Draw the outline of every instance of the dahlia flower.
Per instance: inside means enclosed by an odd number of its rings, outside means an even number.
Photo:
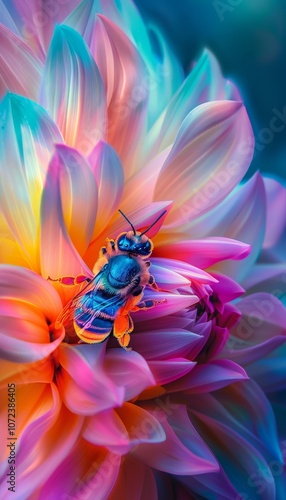
[[[224,79],[213,55],[206,49],[186,77],[158,28],[145,25],[131,0],[29,2],[17,0],[2,5],[1,128],[1,264],[0,269],[1,353],[1,499],[151,499],[284,499],[283,461],[285,457],[285,379],[284,375],[285,333],[285,273],[283,249],[285,234],[285,218],[286,190],[275,180],[262,178],[259,174],[241,184],[253,154],[253,135],[248,117],[236,87]],[[146,230],[166,209],[164,216],[147,232],[155,245],[150,261],[159,292],[146,286],[143,299],[159,301],[156,307],[132,313],[134,328],[130,339],[131,352],[124,350],[111,335],[105,342],[92,344],[81,342],[73,330],[56,321],[63,309],[85,285],[66,286],[59,281],[62,277],[94,276],[98,254],[105,241],[131,229],[117,209],[123,210],[138,232]],[[7,441],[7,383],[15,387],[15,435]],[[11,474],[11,445],[15,437],[15,486]]]

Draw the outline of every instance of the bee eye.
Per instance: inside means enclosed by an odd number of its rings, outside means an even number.
[[[102,267],[102,271],[104,271],[108,268],[108,264],[106,264]]]

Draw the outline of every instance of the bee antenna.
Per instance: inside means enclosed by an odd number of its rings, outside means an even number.
[[[132,223],[131,222],[123,212],[120,209],[118,210],[119,212],[125,219],[130,225],[134,233],[134,235],[136,235],[136,231]]]
[[[146,230],[139,235],[141,236],[145,234],[160,220],[167,211],[168,210],[164,210],[160,215]]]

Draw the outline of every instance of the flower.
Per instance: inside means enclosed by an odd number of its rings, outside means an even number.
[[[0,288],[2,377],[1,382],[1,427],[6,428],[7,404],[7,383],[16,385],[16,498],[119,498],[126,490],[128,498],[273,498],[283,492],[283,451],[278,440],[283,436],[279,398],[283,388],[281,355],[285,349],[285,308],[274,286],[282,268],[281,243],[285,221],[272,225],[278,199],[285,204],[285,189],[275,181],[257,176],[240,185],[252,158],[253,138],[248,116],[235,87],[223,79],[214,56],[206,50],[185,80],[178,62],[158,30],[153,27],[154,48],[150,34],[131,2],[77,1],[24,5],[16,0],[17,16],[3,7],[6,26],[0,27],[4,45],[1,85],[6,94],[1,103],[1,251]],[[54,323],[63,308],[83,286],[65,286],[52,279],[83,274],[89,278],[105,240],[129,229],[127,221],[117,212],[120,207],[138,230],[144,230],[166,209],[167,213],[147,234],[155,242],[151,268],[161,292],[145,289],[144,298],[165,301],[152,309],[133,313],[135,327],[131,337],[132,352],[125,352],[112,337],[102,344],[81,344],[73,331]],[[1,498],[8,498],[9,448],[1,448]],[[273,394],[271,405],[264,392]],[[280,361],[273,370],[273,359]]]

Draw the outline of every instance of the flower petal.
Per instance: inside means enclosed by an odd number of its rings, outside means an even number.
[[[106,354],[104,365],[104,369],[112,381],[124,389],[124,400],[126,401],[138,396],[138,394],[146,388],[155,384],[155,381],[148,365],[143,357],[133,351],[127,353],[121,349],[109,349]]]
[[[115,453],[125,454],[140,443],[156,443],[164,441],[165,435],[163,428],[156,418],[150,413],[136,405],[126,402],[123,406],[117,409],[95,415],[89,419],[88,424],[83,434],[84,438],[99,446],[104,446]]]
[[[21,94],[36,100],[38,96],[40,85],[42,68],[42,64],[30,48],[17,36],[4,26],[0,24],[1,61],[0,78],[0,96],[4,95],[7,89],[8,90],[15,93]]]
[[[60,187],[62,172],[66,173],[66,168],[59,159],[58,153],[56,153],[50,163],[42,198],[41,211],[40,253],[39,257],[41,264],[41,272],[44,277],[55,279],[65,276],[76,276],[79,274],[83,274],[87,276],[92,276],[91,272],[81,259],[71,241],[66,228],[63,215]],[[70,298],[75,295],[75,287],[64,287],[60,285],[56,286],[65,303]],[[64,150],[60,150],[62,156]]]
[[[249,378],[242,367],[231,361],[227,360],[217,360],[215,361],[211,361],[207,364],[198,364],[193,368],[192,372],[179,380],[172,383],[168,386],[168,392],[174,392],[186,390],[193,394],[214,391],[237,381],[243,380]]]
[[[14,266],[2,265],[0,268],[0,286],[1,336],[0,348],[1,356],[7,360],[23,363],[31,363],[49,356],[57,347],[62,340],[64,335],[62,330],[58,331],[57,338],[51,342],[50,337],[49,324],[55,320],[61,308],[61,302],[58,295],[55,291],[52,286],[32,271]]]
[[[186,413],[185,407],[181,405],[174,405],[169,409],[167,414],[161,410],[159,404],[155,409],[150,403],[142,406],[159,419],[166,434],[166,441],[159,443],[150,451],[150,446],[141,443],[134,452],[135,455],[153,468],[172,474],[187,475],[199,474],[217,471],[218,467],[215,459],[192,425]]]
[[[15,13],[10,13],[9,10],[9,4],[7,7],[2,0],[0,0],[0,23],[7,27],[9,30],[18,36],[20,35],[20,33],[13,19],[13,14]],[[11,8],[11,3],[10,6]]]
[[[33,269],[38,270],[36,255],[37,227],[41,193],[48,163],[52,152],[54,142],[61,142],[61,137],[59,131],[43,109],[35,103],[23,97],[9,94],[2,101],[0,108],[1,118],[0,151],[1,167],[0,172],[1,208],[10,230],[28,262]]]
[[[104,84],[107,97],[108,113],[108,141],[116,150],[124,164],[134,158],[134,152],[143,130],[148,94],[148,89],[142,85],[142,81],[147,74],[139,53],[124,32],[105,16],[98,15],[90,45],[91,51],[99,68]],[[130,173],[131,166],[129,162],[129,167],[125,174]]]
[[[261,292],[246,297],[240,300],[236,305],[242,314],[242,318],[236,327],[232,331],[228,343],[224,349],[224,355],[241,364],[244,366],[257,360],[262,359],[286,340],[286,328],[285,321],[286,309],[278,299],[273,295]]]
[[[249,245],[232,239],[221,237],[215,238],[206,238],[202,240],[189,240],[180,242],[169,243],[163,244],[163,241],[159,241],[155,249],[154,254],[169,258],[175,255],[175,256],[183,261],[188,262],[199,268],[207,268],[218,262],[230,259],[238,260],[243,259],[249,255],[250,249]]]
[[[57,145],[54,160],[58,165],[61,199],[64,221],[69,235],[76,249],[80,255],[84,254],[90,242],[95,223],[97,211],[97,186],[92,172],[89,165],[81,155],[75,150],[66,146],[61,145]]]
[[[243,263],[223,262],[218,264],[215,269],[222,273],[241,281],[243,277],[248,274],[261,250],[265,231],[266,205],[265,191],[262,177],[258,173],[244,184],[236,189],[221,203],[209,213],[188,225],[188,231],[190,231],[200,238],[221,236],[241,241],[250,245],[252,249],[250,255],[245,259]]]
[[[98,140],[104,137],[106,124],[105,115],[106,111],[104,91],[99,71],[86,45],[78,33],[66,26],[57,26],[48,53],[43,78],[41,96],[41,101],[60,128],[67,144],[78,149],[82,154],[89,154]]]
[[[56,499],[66,499],[66,498],[91,500],[94,499],[103,500],[109,497],[117,477],[121,463],[121,458],[119,454],[108,453],[101,447],[97,447],[88,442],[84,439],[79,439],[69,454],[48,479],[40,491],[38,498],[39,500]]]
[[[188,294],[184,295],[175,293],[153,292],[154,291],[145,290],[144,295],[144,300],[152,299],[158,301],[164,301],[161,303],[156,305],[156,307],[145,310],[135,312],[133,316],[135,322],[147,321],[156,319],[168,315],[173,314],[185,308],[187,308],[196,303],[200,300],[197,296],[193,294]]]
[[[195,362],[192,362],[184,358],[175,358],[175,357],[169,360],[152,360],[148,361],[149,368],[153,374],[157,384],[162,385],[167,384],[181,378],[192,370],[196,364]]]
[[[100,234],[112,217],[118,206],[123,190],[124,178],[123,169],[119,157],[113,148],[109,144],[102,141],[99,142],[92,151],[89,157],[89,161],[97,183],[98,189],[98,209],[96,225],[96,235]]]
[[[227,413],[223,405],[218,405],[213,396],[206,394],[201,398],[198,396],[194,402],[194,409],[191,413],[195,416],[196,426],[205,442],[211,447],[231,482],[240,494],[248,495],[251,499],[258,500],[275,499],[275,485],[273,476],[270,467],[271,460],[268,462],[263,445],[259,447],[249,431],[249,421],[248,419],[246,434],[239,421],[235,421],[232,416]],[[231,400],[234,407],[237,405],[237,399],[233,396]],[[239,407],[239,413],[243,412]],[[255,446],[251,443],[255,441]]]
[[[286,345],[285,341],[282,345],[262,358],[254,362],[247,367],[247,370],[251,378],[253,378],[267,394],[277,393],[283,390],[285,395],[285,367]]]
[[[57,381],[64,401],[67,407],[74,413],[81,415],[92,415],[115,406],[122,404],[124,395],[124,388],[113,380],[113,373],[109,376],[106,370],[102,368],[102,359],[104,352],[105,345],[90,345],[70,346],[65,344],[60,346],[59,351],[59,361],[61,368],[57,374]]]
[[[36,400],[32,397],[32,393],[37,390],[35,386],[44,384],[30,384],[27,386],[22,386],[19,389],[22,393],[17,401],[19,412],[24,414],[27,422],[24,430],[17,442],[19,447],[17,451],[18,464],[17,469],[17,487],[21,493],[22,498],[29,498],[37,488],[41,486],[59,466],[63,460],[71,451],[78,437],[83,423],[83,419],[70,413],[60,402],[56,387],[52,384],[51,388],[46,384],[46,390]],[[2,497],[5,498],[5,494],[0,493]],[[52,391],[52,397],[48,395]],[[32,401],[36,403],[33,406]]]
[[[173,143],[175,139],[180,126],[190,111],[200,104],[206,102],[227,99],[231,99],[230,92],[227,83],[223,78],[217,61],[210,51],[205,49],[197,62],[194,66],[191,71],[169,103],[164,114],[164,119],[161,127],[159,141],[161,150]]]
[[[18,14],[22,19],[23,25],[21,29],[24,38],[31,44],[36,45],[37,49],[41,56],[46,53],[54,30],[55,25],[61,23],[72,9],[73,10],[81,0],[62,0],[55,3],[53,2],[49,3],[49,2],[40,3],[36,0],[13,0]]]
[[[243,177],[251,161],[253,150],[253,135],[248,117],[242,104],[234,101],[219,101],[203,104],[191,111],[182,124],[172,149],[159,175],[154,194],[155,200],[174,199],[174,207],[168,221],[168,228],[178,225],[181,219],[186,219],[186,211],[188,215],[188,220],[195,218],[210,210],[226,197]]]
[[[278,437],[274,412],[268,399],[259,385],[252,380],[249,380],[241,383],[232,385],[216,393],[215,396],[220,405],[211,413],[213,417],[217,417],[242,435],[270,461],[274,459],[281,461],[282,457]]]
[[[156,262],[152,261],[152,274],[154,277],[157,284],[165,290],[169,290],[176,289],[180,287],[186,286],[190,287],[190,281],[178,273],[174,271],[169,269],[167,265],[159,266]],[[163,263],[164,263],[164,259],[161,259]]]
[[[285,187],[280,184],[277,180],[269,178],[263,178],[264,182],[266,191],[267,203],[267,209],[266,230],[265,239],[263,245],[265,249],[273,247],[278,241],[284,230],[286,225],[285,221],[285,217],[277,217],[277,214],[285,214],[286,210],[286,191]]]
[[[130,456],[126,456],[122,462],[116,482],[112,491],[108,498],[110,500],[118,500],[122,495],[123,491],[128,493],[130,499],[141,499],[158,500],[158,492],[152,469],[131,455]]]
[[[188,358],[196,345],[200,342],[202,338],[201,336],[183,329],[169,327],[171,328],[164,330],[156,329],[132,335],[132,346],[134,350],[139,352],[146,360],[155,359],[167,359],[179,356],[184,356],[188,354]]]
[[[189,279],[190,282],[195,281],[200,283],[211,284],[213,287],[213,284],[218,282],[218,279],[206,272],[201,269],[191,265],[187,263],[176,259],[160,258],[156,258],[152,257],[152,267],[155,263],[155,266],[160,267],[167,268],[173,272],[178,273],[183,276]],[[153,266],[152,271],[153,273]]]

